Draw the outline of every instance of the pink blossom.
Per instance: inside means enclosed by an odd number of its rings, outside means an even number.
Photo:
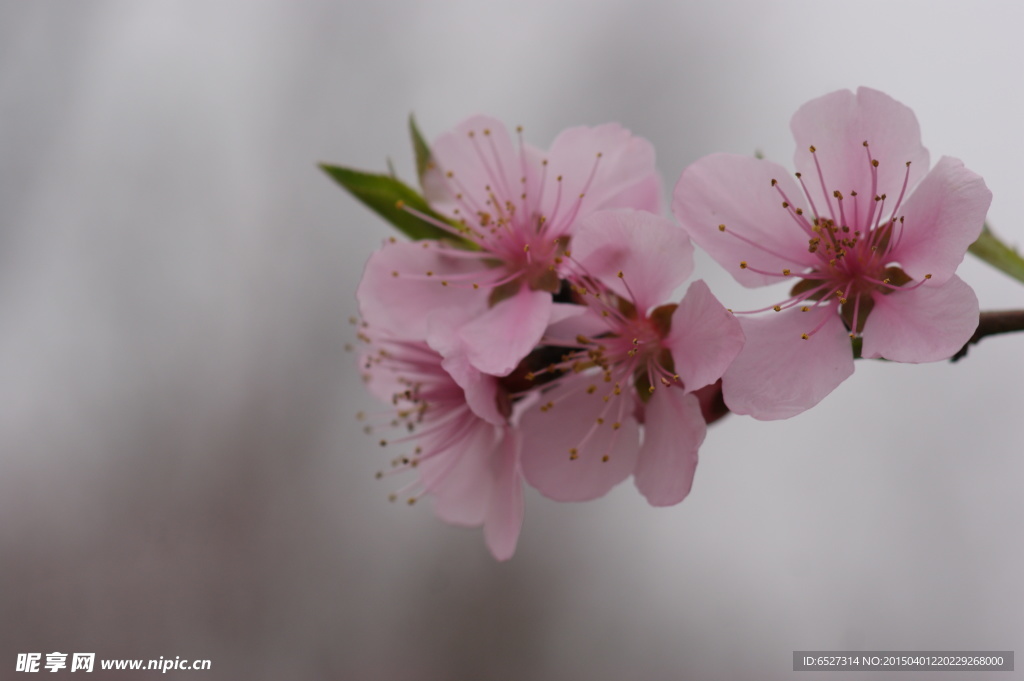
[[[971,337],[978,323],[978,302],[971,288],[954,274],[967,248],[979,235],[992,196],[982,179],[957,160],[944,156],[932,170],[913,111],[880,92],[862,87],[855,93],[840,90],[805,104],[792,118],[792,130],[797,143],[795,180],[778,164],[741,156],[714,153],[685,169],[674,191],[673,211],[694,240],[745,286],[752,287],[790,280],[790,296],[760,311],[768,314],[742,320],[748,343],[723,378],[724,400],[733,411],[763,419],[788,418],[813,406],[854,372],[851,338],[862,338],[862,356],[917,363],[949,358]]]
[[[562,359],[532,376],[539,383],[553,376],[535,406],[522,415],[524,477],[547,496],[560,501],[580,501],[600,497],[632,473],[638,488],[653,506],[679,503],[689,492],[706,428],[696,390],[717,381],[744,343],[738,322],[721,306],[702,281],[692,283],[680,304],[661,305],[692,272],[692,246],[682,230],[654,214],[636,211],[609,211],[592,214],[580,227],[567,266],[575,294],[588,304],[578,314],[552,325],[545,333],[544,344],[566,349]]]
[[[371,335],[366,327],[359,337],[371,347],[363,356],[364,377],[371,392],[391,406],[381,415],[360,418],[380,421],[380,425],[369,424],[366,429],[376,431],[381,427],[398,429],[398,437],[381,439],[381,446],[402,448],[387,473],[379,473],[377,477],[415,470],[417,478],[390,497],[394,500],[402,497],[411,505],[426,493],[432,496],[435,513],[445,522],[463,526],[483,526],[486,544],[496,559],[504,561],[513,555],[522,523],[524,509],[518,435],[508,424],[498,405],[500,389],[494,377],[484,375],[465,364],[461,358],[446,360],[424,342],[398,339],[379,333]]]
[[[477,250],[467,250],[445,242],[389,243],[371,258],[358,292],[362,314],[370,323],[407,337],[422,337],[431,311],[451,308],[472,311],[465,323],[449,331],[460,338],[450,349],[465,354],[470,364],[486,374],[505,376],[532,350],[551,321],[553,293],[559,290],[565,254],[579,221],[599,209],[621,207],[658,210],[660,182],[655,169],[652,145],[615,124],[567,129],[556,138],[548,152],[542,152],[519,141],[518,149],[502,123],[490,117],[474,116],[438,138],[431,148],[433,164],[426,178],[433,207],[458,225],[431,221]],[[419,321],[417,328],[410,328],[410,316]]]

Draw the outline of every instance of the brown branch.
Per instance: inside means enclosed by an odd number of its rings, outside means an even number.
[[[1024,331],[1024,310],[1006,310],[1002,311],[981,311],[979,325],[973,336],[967,342],[950,360],[955,362],[966,356],[970,345],[978,343],[981,339],[987,336],[1018,331]]]

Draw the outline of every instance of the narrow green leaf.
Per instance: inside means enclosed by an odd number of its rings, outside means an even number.
[[[1024,258],[1012,248],[1003,243],[989,228],[986,223],[980,236],[968,249],[973,255],[1021,282],[1024,283]]]
[[[431,157],[430,149],[424,138],[418,128],[414,116],[410,112],[409,121],[409,129],[414,151],[418,178],[422,187],[424,176],[428,168]]]
[[[453,239],[452,235],[438,226],[431,224],[399,207],[402,204],[416,211],[441,222],[447,222],[444,218],[434,212],[420,194],[397,179],[388,175],[373,174],[337,166],[321,163],[320,167],[335,181],[369,208],[376,212],[400,231],[414,240],[425,239]]]

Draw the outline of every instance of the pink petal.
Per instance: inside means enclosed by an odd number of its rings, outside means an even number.
[[[441,365],[464,392],[467,404],[476,416],[494,425],[503,425],[508,421],[498,408],[498,383],[495,377],[482,373],[470,364],[467,356],[462,353],[457,353],[442,360]]]
[[[524,501],[522,477],[519,461],[519,437],[508,430],[494,464],[494,482],[492,494],[484,523],[484,536],[488,547],[495,558],[500,561],[509,559],[514,554],[524,517]]]
[[[522,190],[522,177],[529,172],[517,147],[512,141],[503,123],[492,117],[477,115],[464,120],[452,130],[439,136],[431,147],[433,158],[440,171],[450,200],[436,204],[437,209],[449,214],[460,204],[474,206],[482,210],[489,205],[492,194],[505,198],[518,197]],[[455,200],[455,194],[463,194],[460,201]]]
[[[579,226],[571,244],[573,256],[588,274],[600,280],[620,296],[634,301],[641,313],[664,301],[689,277],[693,270],[693,247],[685,232],[666,219],[652,213],[621,209],[613,211],[598,211],[587,217]],[[619,272],[623,273],[623,279],[617,276]]]
[[[522,468],[526,480],[544,495],[558,501],[584,501],[601,497],[633,471],[639,448],[639,430],[631,415],[633,410],[632,397],[627,390],[605,402],[602,397],[610,392],[610,387],[603,383],[599,376],[580,375],[571,377],[562,385],[541,396],[540,405],[550,401],[555,406],[543,412],[539,405],[524,413],[520,424],[523,435]],[[586,393],[586,387],[591,384],[599,386],[593,394]],[[577,449],[578,458],[571,460],[570,449]],[[604,419],[603,425],[596,425],[599,417]],[[604,455],[608,455],[608,461],[601,460]],[[613,428],[615,423],[621,424],[618,429]]]
[[[882,92],[862,87],[855,94],[847,90],[834,92],[804,104],[791,119],[791,128],[796,142],[795,167],[804,174],[804,180],[820,212],[842,224],[839,215],[827,209],[829,201],[836,205],[831,193],[837,190],[847,197],[853,189],[870,205],[872,195],[871,164],[862,142],[869,141],[871,157],[880,162],[877,169],[878,183],[874,195],[887,194],[890,201],[895,201],[900,193],[907,171],[906,162],[911,161],[909,184],[911,189],[927,171],[929,166],[929,153],[921,144],[920,129],[913,111]],[[813,145],[826,182],[824,192],[814,158],[809,149]]]
[[[418,466],[421,484],[434,498],[434,509],[437,516],[448,523],[465,526],[478,526],[484,522],[493,492],[494,482],[493,470],[494,458],[499,456],[501,430],[469,415],[457,431],[449,431],[458,435],[445,443],[442,453],[423,459]]]
[[[627,184],[617,191],[609,191],[600,202],[598,209],[612,209],[620,207],[626,207],[653,213],[659,214],[663,211],[662,196],[662,178],[652,170],[651,174],[641,178],[633,184]]]
[[[551,294],[543,291],[532,291],[524,287],[515,295],[500,302],[478,316],[460,329],[459,335],[465,347],[469,362],[482,372],[496,376],[504,376],[510,373],[523,358],[537,345],[551,317],[552,301]]]
[[[698,450],[705,437],[706,429],[699,402],[695,396],[674,388],[658,388],[646,405],[644,439],[634,475],[637,487],[652,506],[667,506],[679,503],[687,496],[691,488],[698,459]]]
[[[979,324],[979,304],[973,289],[958,277],[954,275],[942,285],[926,285],[910,290],[900,290],[887,295],[875,295],[875,304],[867,319],[863,332],[862,356],[869,358],[883,357],[894,361],[914,363],[937,361],[948,358],[957,352],[971,337]]]
[[[900,214],[905,218],[901,227],[896,227],[896,246],[890,251],[890,259],[899,262],[903,269],[915,279],[920,280],[927,274],[932,274],[932,283],[942,283],[952,276],[964,256],[969,245],[980,235],[992,196],[981,177],[964,167],[961,161],[948,157],[942,157],[905,202]]]
[[[441,356],[441,367],[463,392],[466,403],[475,414],[486,421],[495,425],[504,425],[507,421],[498,404],[499,385],[496,378],[481,372],[469,362],[467,350],[458,332],[478,312],[471,308],[446,308],[432,314],[429,321],[426,342],[429,347]]]
[[[703,279],[692,283],[683,299],[673,314],[670,333],[663,342],[672,354],[675,372],[681,377],[685,391],[690,392],[717,381],[739,353],[744,344],[744,336],[739,322],[734,315],[726,310],[710,291]]]
[[[399,338],[420,340],[426,337],[429,317],[434,311],[448,307],[471,311],[481,310],[486,306],[487,292],[459,286],[442,286],[444,276],[486,270],[478,260],[446,257],[441,247],[431,241],[411,242],[389,242],[369,258],[357,291],[361,317],[374,331],[382,331]],[[428,279],[425,275],[428,271],[435,274]]]
[[[824,305],[806,312],[795,309],[744,319],[740,322],[747,340],[744,347],[723,377],[723,397],[732,411],[765,420],[789,418],[815,405],[854,372],[854,363],[849,336],[840,318],[831,306]],[[800,337],[803,333],[809,333],[823,321],[824,325],[806,341]]]
[[[545,344],[569,346],[574,345],[576,336],[580,335],[595,337],[608,332],[609,328],[607,320],[602,317],[596,308],[587,305],[567,304],[556,303],[553,307],[556,311],[552,316],[552,322],[544,334]],[[565,314],[557,316],[563,308],[572,308],[577,312],[571,315]]]
[[[754,287],[779,282],[783,268],[798,271],[818,264],[817,258],[808,252],[808,235],[783,206],[782,192],[798,206],[803,196],[787,171],[777,164],[748,157],[726,154],[715,154],[701,159],[685,169],[675,189],[672,208],[675,215],[693,240],[745,286]],[[772,277],[739,266],[746,261],[752,268],[780,274]],[[726,231],[719,230],[724,223]]]
[[[655,166],[654,150],[649,142],[632,134],[617,124],[606,124],[595,127],[576,127],[567,129],[558,135],[546,156],[548,162],[540,207],[541,214],[547,216],[550,225],[562,223],[579,202],[576,220],[595,210],[611,208],[634,208],[658,211],[656,191],[654,206],[650,205],[652,188],[660,184]]]

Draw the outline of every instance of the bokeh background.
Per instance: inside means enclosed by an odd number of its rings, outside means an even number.
[[[790,670],[794,649],[1024,650],[1024,446],[1024,336],[987,339],[961,363],[908,366],[861,362],[855,375],[811,413],[773,424],[733,416],[710,429],[692,495],[677,508],[651,509],[628,481],[597,503],[558,505],[531,492],[518,554],[503,565],[490,559],[479,532],[440,524],[428,508],[386,502],[396,480],[374,481],[387,455],[360,431],[353,415],[372,406],[345,345],[353,339],[354,291],[364,262],[389,229],[317,171],[318,161],[414,174],[405,125],[412,110],[429,138],[478,111],[524,126],[528,140],[543,147],[565,126],[617,121],[654,142],[668,192],[685,165],[712,151],[755,152],[790,165],[789,117],[805,101],[836,89],[869,84],[914,108],[933,159],[952,154],[984,177],[995,194],[989,221],[1009,242],[1024,242],[1023,3],[994,1],[507,2],[3,1],[0,11],[0,677],[13,678],[17,652],[95,652],[99,658],[208,658],[210,672],[94,672],[97,678],[328,679],[371,681],[833,678]],[[1024,307],[1023,286],[969,258],[960,269],[987,309]],[[744,292],[702,257],[698,269],[727,305],[764,304],[764,292]]]

